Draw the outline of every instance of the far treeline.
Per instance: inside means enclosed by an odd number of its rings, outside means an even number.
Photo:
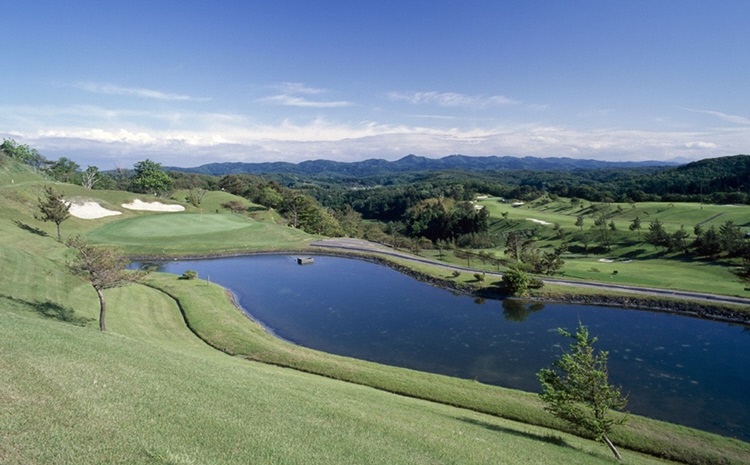
[[[612,218],[617,212],[610,203],[663,202],[698,202],[722,204],[750,204],[750,155],[740,155],[707,159],[680,166],[622,165],[564,159],[518,159],[519,169],[491,169],[493,161],[501,160],[509,166],[506,158],[450,156],[433,163],[422,157],[409,156],[395,162],[373,160],[351,164],[319,161],[298,164],[266,164],[266,169],[279,169],[261,174],[236,173],[244,164],[212,164],[212,173],[224,168],[231,174],[207,174],[166,169],[149,159],[136,163],[131,171],[122,169],[104,172],[90,165],[84,171],[70,159],[48,160],[35,149],[6,139],[0,147],[3,153],[38,169],[56,181],[80,184],[92,189],[114,189],[168,196],[177,191],[186,192],[181,199],[198,207],[206,190],[221,190],[243,197],[253,203],[279,213],[289,226],[319,235],[358,237],[411,249],[504,249],[503,266],[521,265],[535,273],[554,274],[562,264],[561,255],[567,251],[571,235],[556,227],[559,238],[540,242],[532,231],[523,229],[500,231],[492,226],[488,210],[473,203],[479,194],[504,198],[509,202],[554,201],[565,197],[573,206],[584,200],[590,202],[592,227],[583,232],[583,217],[578,218],[578,242],[589,253],[589,243],[595,243],[603,251],[608,251],[623,234],[617,231]],[[637,216],[630,225],[630,234],[664,252],[718,259],[725,258],[735,264],[743,263],[746,274],[750,275],[750,246],[742,228],[749,225],[727,222],[718,228],[690,225],[692,236],[684,229],[667,231],[657,218],[646,224]],[[223,206],[235,212],[247,211],[247,205],[236,201]],[[535,164],[549,168],[545,170],[524,169]],[[434,166],[463,168],[432,170]]]

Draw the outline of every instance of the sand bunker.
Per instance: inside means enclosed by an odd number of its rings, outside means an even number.
[[[72,216],[83,219],[96,219],[110,216],[121,215],[123,212],[106,209],[99,204],[99,203],[91,201],[79,202],[73,201],[75,202],[67,202],[70,206],[69,212]]]
[[[537,219],[530,218],[526,218],[526,220],[534,222],[539,224],[546,225],[552,225],[553,223]]]
[[[181,205],[171,204],[170,205],[159,202],[144,202],[139,199],[136,199],[131,202],[126,204],[122,204],[122,207],[132,210],[148,211],[171,212],[175,212],[184,211],[185,207]]]

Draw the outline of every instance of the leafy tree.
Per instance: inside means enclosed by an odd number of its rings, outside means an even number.
[[[335,212],[335,216],[340,225],[345,236],[354,238],[363,237],[364,233],[364,225],[361,214],[348,205],[346,205],[343,210]]]
[[[270,186],[266,186],[261,189],[256,199],[255,199],[257,203],[264,206],[268,208],[272,208],[276,209],[280,207],[284,200],[283,196],[275,189]]]
[[[637,231],[639,235],[642,228],[640,219],[637,215],[633,220],[629,226],[630,231]]]
[[[132,189],[136,192],[158,195],[168,192],[173,187],[173,179],[162,169],[161,164],[147,159],[134,165],[135,175],[131,183]]]
[[[41,169],[47,162],[46,158],[40,154],[37,150],[24,144],[19,144],[11,139],[4,139],[2,144],[0,144],[0,149],[9,156],[37,169]]]
[[[140,281],[144,276],[143,272],[126,271],[125,267],[128,261],[117,249],[106,247],[96,247],[86,242],[79,236],[75,236],[66,240],[66,245],[74,249],[76,254],[74,261],[69,264],[69,268],[73,273],[86,279],[96,291],[100,302],[99,326],[101,331],[106,331],[106,303],[103,291],[109,289],[123,286],[132,283]]]
[[[192,205],[197,208],[201,205],[203,199],[207,193],[207,190],[197,187],[195,188],[190,188],[186,197],[186,201]]]
[[[618,460],[623,460],[617,449],[608,437],[613,427],[624,423],[628,417],[621,415],[614,416],[613,410],[623,410],[628,400],[621,393],[619,388],[609,384],[607,361],[608,354],[605,350],[596,353],[593,346],[597,342],[597,337],[590,337],[587,328],[579,323],[579,327],[574,335],[560,328],[557,331],[562,335],[573,339],[567,351],[554,361],[551,368],[545,368],[539,371],[537,376],[542,386],[540,397],[545,404],[545,409],[554,415],[592,434],[596,440],[602,441],[607,445]]]
[[[61,241],[61,223],[70,218],[70,204],[64,201],[63,196],[48,185],[45,189],[45,199],[39,198],[37,203],[41,214],[36,216],[39,220],[46,222],[51,221],[55,223],[57,227],[57,239]]]
[[[529,255],[528,250],[535,248],[535,241],[531,238],[527,237],[525,233],[521,231],[512,231],[507,234],[505,244],[506,247],[504,253],[512,258],[517,262],[521,262],[524,256],[527,261],[533,253]]]
[[[611,250],[611,246],[613,241],[614,231],[611,227],[608,227],[606,213],[600,212],[595,219],[594,224],[592,228],[600,244],[605,247],[608,251]]]
[[[59,160],[50,163],[46,170],[47,173],[56,181],[68,183],[72,182],[76,176],[80,166],[73,161],[65,157],[61,157]]]
[[[577,226],[582,230],[583,230],[584,222],[584,217],[582,216],[577,216],[575,224],[575,226]]]

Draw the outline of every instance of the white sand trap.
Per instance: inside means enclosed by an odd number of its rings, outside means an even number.
[[[613,259],[609,259],[603,258],[598,260],[599,262],[608,263],[613,263],[614,261]]]
[[[139,199],[136,199],[131,202],[126,204],[122,204],[122,207],[132,210],[148,211],[171,212],[175,212],[184,211],[185,207],[181,205],[171,204],[166,204],[159,202],[144,202]]]
[[[534,222],[539,224],[546,225],[552,225],[553,223],[537,219],[530,218],[526,218],[526,220]]]
[[[78,201],[68,202],[70,206],[69,212],[72,216],[83,219],[96,219],[110,216],[121,215],[123,212],[106,209],[98,203],[93,201],[86,201],[82,202]]]

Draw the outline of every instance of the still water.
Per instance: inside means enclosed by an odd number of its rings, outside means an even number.
[[[526,304],[512,299],[479,301],[422,283],[383,266],[359,260],[316,255],[314,265],[296,265],[295,257],[277,254],[192,261],[176,261],[163,264],[161,270],[181,275],[186,270],[198,270],[199,275],[232,290],[243,310],[277,336],[300,345],[328,352],[392,365],[477,380],[486,383],[534,392],[540,390],[535,373],[552,362],[569,343],[555,331],[559,326],[574,331],[579,321],[588,327],[592,335],[599,337],[598,348],[609,351],[610,380],[629,395],[628,411],[750,441],[750,332],[747,327],[662,313],[593,306],[553,304]]]

